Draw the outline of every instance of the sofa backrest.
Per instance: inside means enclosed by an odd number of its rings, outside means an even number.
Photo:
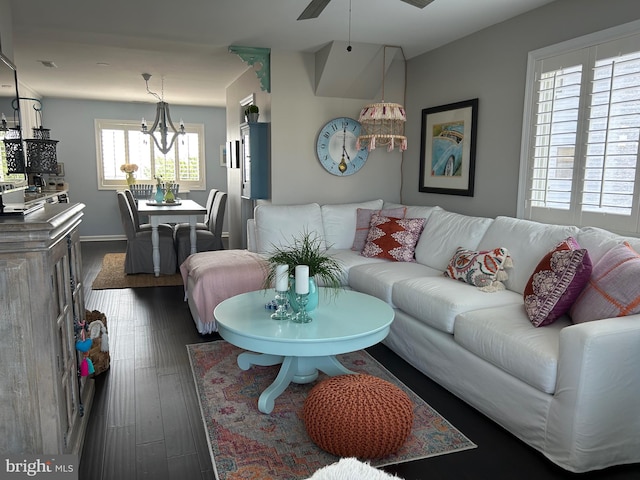
[[[553,225],[509,217],[499,216],[490,225],[478,246],[478,250],[489,250],[500,247],[508,249],[513,261],[513,267],[507,271],[509,278],[504,283],[507,289],[517,292],[522,294],[531,275],[542,258],[558,243],[570,236],[576,237],[579,229],[574,226]]]
[[[578,233],[576,239],[581,247],[587,249],[588,253],[593,265],[594,265],[601,259],[603,255],[614,247],[625,241],[627,241],[636,252],[640,252],[640,238],[634,237],[628,237],[622,236],[597,227],[582,227]]]
[[[415,257],[417,262],[438,270],[444,271],[459,246],[474,250],[492,222],[491,218],[469,216],[446,211],[438,207],[433,207],[432,213],[428,218],[415,250]],[[409,207],[406,216],[410,218],[411,214]]]
[[[359,203],[339,204],[328,204],[321,206],[322,219],[326,244],[329,247],[337,249],[350,249],[353,245],[356,231],[357,209],[360,208],[365,209],[380,210],[383,206],[383,200],[379,199]]]
[[[326,248],[325,236],[320,205],[315,203],[296,205],[283,205],[261,204],[257,205],[254,210],[255,238],[255,252],[262,254],[272,253],[275,247],[284,247],[292,244],[293,240],[301,237],[305,232],[320,239],[322,248]]]

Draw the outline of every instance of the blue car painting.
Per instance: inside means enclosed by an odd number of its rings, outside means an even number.
[[[464,123],[459,123],[439,125],[434,127],[434,134],[432,146],[432,176],[460,176],[463,151],[464,129]],[[439,133],[435,134],[438,129]]]

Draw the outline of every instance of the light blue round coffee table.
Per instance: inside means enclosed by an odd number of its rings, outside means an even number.
[[[317,379],[319,370],[330,376],[355,373],[345,368],[334,355],[360,350],[380,342],[387,336],[394,317],[393,309],[386,303],[372,296],[349,290],[342,290],[336,295],[320,287],[320,299],[318,308],[311,313],[312,321],[303,325],[289,320],[274,320],[269,317],[273,311],[265,308],[265,304],[274,298],[275,292],[271,290],[262,290],[241,294],[223,301],[213,310],[220,336],[230,343],[248,351],[238,355],[237,364],[243,370],[248,370],[253,365],[268,366],[282,364],[275,381],[259,396],[258,407],[263,414],[273,411],[275,399],[292,383],[308,383]]]

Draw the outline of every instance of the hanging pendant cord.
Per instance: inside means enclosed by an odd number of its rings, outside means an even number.
[[[382,103],[384,103],[385,93],[385,78],[386,58],[386,50],[387,46],[385,44],[383,47],[383,53],[382,74]]]
[[[352,9],[352,0],[349,0],[349,6],[348,27],[348,44],[347,51],[350,52],[352,51],[351,40],[351,25],[352,13],[351,15]]]

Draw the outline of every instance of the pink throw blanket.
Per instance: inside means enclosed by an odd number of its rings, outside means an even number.
[[[214,322],[213,311],[218,304],[226,299],[239,294],[262,289],[266,273],[267,262],[258,254],[244,250],[220,250],[218,251],[202,252],[189,256],[180,267],[182,277],[186,292],[196,305],[200,321],[204,323]],[[193,287],[187,292],[188,278],[191,278]]]

